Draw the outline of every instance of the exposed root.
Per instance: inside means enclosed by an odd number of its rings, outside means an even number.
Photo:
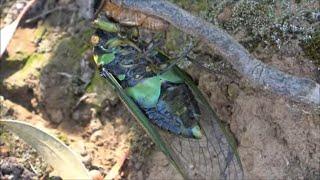
[[[186,33],[197,37],[207,42],[210,47],[218,54],[230,62],[239,73],[250,80],[253,84],[262,86],[277,94],[286,96],[296,101],[317,106],[317,108],[320,104],[320,84],[308,78],[298,77],[285,73],[258,60],[251,55],[247,50],[224,31],[207,22],[200,18],[195,16],[175,5],[167,1],[149,0],[111,0],[117,5],[154,16],[162,19],[168,22],[182,31]]]

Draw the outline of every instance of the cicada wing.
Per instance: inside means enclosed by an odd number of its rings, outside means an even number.
[[[185,172],[186,176],[190,179],[243,179],[243,172],[240,160],[235,147],[235,142],[231,135],[226,130],[200,91],[190,78],[182,71],[178,68],[174,66],[174,71],[185,80],[185,83],[189,86],[197,101],[201,112],[200,125],[203,131],[203,137],[196,139],[186,138],[165,132],[161,131],[160,135],[165,142],[167,147],[172,154],[172,157],[181,171]]]
[[[232,138],[224,129],[219,120],[199,90],[190,78],[186,74],[176,67],[173,68],[175,72],[185,79],[185,81],[197,99],[201,112],[200,124],[203,130],[203,137],[199,139],[185,138],[162,130],[152,124],[130,97],[126,95],[124,91],[112,74],[108,74],[107,80],[112,85],[122,101],[155,143],[182,175],[185,179],[243,179],[243,173],[240,161],[235,148]]]

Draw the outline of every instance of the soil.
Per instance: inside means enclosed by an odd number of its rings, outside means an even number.
[[[5,99],[1,99],[1,118],[5,117],[26,121],[43,128],[63,141],[82,157],[82,161],[93,174],[98,172],[103,176],[107,175],[115,164],[125,158],[120,171],[114,179],[182,179],[163,154],[158,150],[112,90],[99,76],[92,61],[91,47],[89,43],[92,32],[89,22],[79,15],[78,6],[72,1],[60,0],[56,3],[50,1],[40,5],[49,8],[66,6],[74,8],[55,11],[30,23],[22,23],[19,28],[9,47],[7,55],[0,59],[0,95]],[[260,87],[254,87],[245,79],[235,72],[229,64],[212,53],[205,44],[200,43],[192,53],[207,70],[199,70],[199,66],[194,64],[188,65],[185,69],[197,83],[202,92],[206,94],[212,107],[228,126],[236,139],[246,179],[320,179],[320,113],[316,108],[294,102],[269,92]],[[244,4],[234,2],[230,3],[223,1],[218,5],[202,6],[204,1],[199,1],[199,7],[181,0],[176,2],[186,9],[222,27],[249,49],[254,56],[263,61],[288,73],[313,79],[320,82],[319,69],[315,62],[308,58],[300,45],[304,36],[308,35],[309,29],[300,34],[282,32],[281,36],[268,28],[277,23],[274,19],[257,18],[239,21],[239,17],[251,14],[239,13]],[[19,169],[20,177],[32,176],[41,177],[54,175],[32,149],[6,130],[0,129],[0,178],[8,161],[14,169]],[[171,27],[167,33],[166,49],[169,53],[176,54],[178,45],[185,44],[190,38]],[[297,20],[287,19],[288,24],[300,22],[303,27],[319,27],[319,21],[309,19]],[[10,22],[10,18],[16,17],[12,11],[13,1],[4,1],[4,12],[8,14],[5,22]],[[306,11],[319,12],[319,5],[310,1],[300,4]],[[246,23],[253,28],[244,29],[236,27]],[[281,40],[280,44],[274,43],[275,34]],[[14,149],[21,149],[23,155],[19,155]],[[259,9],[259,15],[263,15],[264,9]],[[267,6],[263,1],[258,7]],[[35,15],[30,13],[25,20]],[[247,10],[254,10],[255,4]],[[267,28],[264,33],[258,30]],[[251,39],[258,38],[259,43]],[[7,174],[15,175],[16,171]],[[21,172],[28,174],[22,176]]]

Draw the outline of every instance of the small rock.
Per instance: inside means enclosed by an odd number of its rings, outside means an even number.
[[[142,163],[138,161],[139,162],[136,162],[134,166],[136,170],[140,170],[142,165]]]
[[[0,156],[6,157],[10,156],[9,155],[10,150],[9,147],[5,146],[2,146],[0,145],[1,146],[0,149]]]
[[[89,174],[92,178],[94,180],[103,180],[103,177],[100,171],[96,170],[91,170],[89,173]]]
[[[38,102],[36,98],[32,98],[30,102],[31,102],[32,107],[35,108],[38,106]]]
[[[63,179],[59,176],[52,176],[48,179],[53,180],[61,180]]]
[[[231,16],[232,18],[232,13],[233,13],[231,8],[229,7],[225,7],[227,8],[224,8],[223,12],[218,15],[217,18],[218,22],[222,22],[221,23],[225,22],[230,21]]]
[[[83,147],[80,151],[80,155],[82,156],[86,156],[88,154],[85,146],[83,146]]]
[[[231,100],[234,100],[239,96],[240,90],[238,86],[235,84],[233,83],[229,85],[227,91],[228,92],[228,96],[229,96]]]
[[[102,127],[102,125],[99,119],[95,118],[91,120],[89,126],[89,132],[92,133],[96,131],[101,129]]]
[[[51,121],[58,124],[61,123],[64,118],[62,110],[53,110],[51,111],[50,112],[51,117],[50,119]]]
[[[99,141],[101,142],[96,142],[95,145],[99,146],[103,146],[104,144],[104,142],[103,142]]]
[[[16,3],[16,9],[21,9],[26,5],[24,3]]]
[[[90,137],[90,141],[94,143],[98,141],[96,140],[98,140],[102,137],[103,133],[101,130],[97,130],[99,131],[95,131]]]
[[[143,176],[143,172],[142,171],[138,171],[137,174],[137,179],[139,180],[143,180],[144,179]]]
[[[88,166],[91,165],[92,161],[92,159],[90,155],[88,155],[83,157],[82,156],[82,161],[84,165]]]

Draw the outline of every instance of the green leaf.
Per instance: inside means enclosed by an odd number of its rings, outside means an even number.
[[[160,95],[161,85],[161,80],[159,76],[154,76],[156,77],[147,78],[143,81],[139,83],[133,87],[130,87],[126,89],[126,93],[136,101],[141,106],[145,108],[148,108],[155,107],[158,101]]]
[[[62,142],[56,138],[50,135],[44,131],[37,128],[27,123],[19,121],[7,120],[0,120],[0,125],[4,125],[6,128],[14,133],[35,149],[36,149],[40,156],[42,156],[48,164],[50,164],[58,174],[56,174],[60,176],[64,179],[90,179],[90,177],[87,170],[82,163],[80,159],[78,159],[76,155]]]
[[[109,64],[111,62],[115,59],[115,52],[110,52],[112,53],[107,53],[102,55],[98,60],[98,64],[101,65]]]

